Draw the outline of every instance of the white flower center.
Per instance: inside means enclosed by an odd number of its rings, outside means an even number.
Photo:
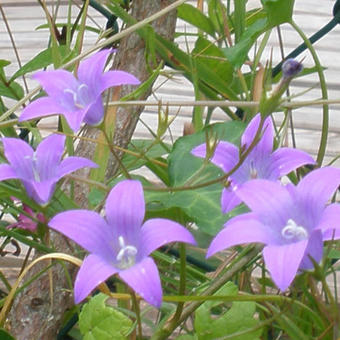
[[[305,239],[308,238],[308,234],[307,230],[303,227],[296,224],[294,220],[290,219],[287,222],[286,226],[281,230],[281,234],[285,239],[290,240],[295,240],[300,241]]]
[[[120,236],[118,238],[120,249],[116,257],[116,258],[118,262],[117,266],[121,269],[126,269],[130,267],[135,264],[135,261],[137,253],[137,248],[133,246],[129,245],[125,245],[124,237]]]
[[[68,88],[64,90],[64,93],[69,93],[71,94],[73,98],[74,106],[80,109],[83,109],[87,104],[89,100],[88,95],[88,86],[85,84],[80,84],[77,89],[77,91],[75,91],[71,89]]]

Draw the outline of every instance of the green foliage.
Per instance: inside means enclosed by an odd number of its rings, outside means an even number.
[[[267,18],[260,18],[254,22],[249,26],[246,29],[241,38],[239,42],[231,47],[225,48],[224,47],[223,51],[228,59],[235,67],[240,68],[243,64],[247,57],[248,53],[250,49],[253,45],[258,37],[267,30],[268,26],[267,25]]]
[[[228,59],[226,59],[224,53],[215,44],[208,40],[202,37],[200,37],[196,40],[195,47],[192,52],[193,58],[199,61],[210,69],[215,73],[220,75],[226,82],[231,82],[233,78],[233,67]]]
[[[204,32],[208,34],[212,37],[216,37],[215,30],[213,23],[210,18],[203,14],[200,10],[193,6],[189,4],[188,4],[183,3],[178,9],[178,13],[177,11],[178,18],[179,18],[191,24],[199,29]]]
[[[48,66],[52,64],[53,62],[53,57],[52,48],[47,48],[38,54],[29,61],[24,65],[11,77],[11,81],[21,76],[34,71],[39,70]],[[60,54],[65,57],[70,51],[68,47],[64,45],[62,45],[58,47],[58,49]]]
[[[15,338],[13,337],[3,329],[0,329],[0,339],[3,340],[15,340]]]
[[[191,150],[196,146],[205,142],[207,130],[211,134],[216,136],[218,140],[225,140],[237,144],[244,127],[244,123],[232,121],[232,122],[221,123],[215,124],[200,132],[179,138],[175,143],[168,159],[169,163],[169,173],[170,185],[174,187],[189,186],[215,179],[223,175],[222,170],[211,164],[206,164],[203,159],[196,157],[191,154]],[[201,188],[165,193],[157,192],[148,192],[146,196],[147,202],[158,202],[165,209],[176,207],[182,209],[187,216],[198,225],[201,230],[211,235],[215,235],[222,227],[225,222],[236,212],[241,212],[237,209],[230,214],[222,214],[220,206],[220,200],[222,188],[221,182]]]
[[[11,80],[12,79],[7,79],[6,75],[5,74],[4,68],[10,64],[10,61],[5,60],[1,59],[0,62],[0,96],[8,97],[9,98],[18,100],[22,98],[24,95],[24,91],[20,84]]]
[[[170,145],[157,143],[153,140],[141,139],[133,139],[130,143],[127,149],[133,153],[125,153],[122,161],[124,165],[128,170],[132,170],[137,169],[143,166],[147,166],[151,163],[153,159],[157,159],[167,154],[169,149],[170,149]]]
[[[292,17],[293,13],[294,1],[296,0],[261,0],[262,3],[265,10],[267,14],[269,25],[272,27],[282,24],[282,23],[291,22]]]
[[[256,311],[256,306],[255,302],[233,302],[229,308],[225,308],[219,301],[206,301],[196,310],[194,323],[195,331],[198,340],[211,340],[234,335],[232,338],[240,340],[254,340],[259,339],[262,332],[261,328],[258,328],[259,320],[254,319],[254,315]],[[238,291],[237,287],[233,282],[228,282],[213,295],[218,296],[230,296],[237,295]]]
[[[107,305],[105,303],[107,296],[101,293],[91,298],[90,301],[85,304],[79,316],[79,328],[84,337],[84,340],[110,340],[114,339],[121,340],[128,339],[128,334],[130,333],[132,325],[132,321],[126,316],[115,308]]]

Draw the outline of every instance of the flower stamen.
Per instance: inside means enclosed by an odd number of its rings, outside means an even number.
[[[117,261],[119,262],[117,266],[121,269],[126,269],[134,265],[135,263],[136,256],[137,252],[137,248],[133,246],[129,245],[125,245],[124,237],[120,236],[118,238],[120,249],[116,257]]]
[[[80,84],[77,89],[77,91],[75,91],[71,89],[68,88],[64,90],[64,93],[68,93],[71,94],[72,98],[73,98],[74,106],[80,109],[82,109],[86,106],[85,101],[86,103],[86,96],[88,93],[88,86],[85,84]]]
[[[286,226],[282,229],[281,234],[285,239],[290,240],[296,240],[300,241],[305,239],[308,238],[308,234],[307,230],[303,227],[296,224],[294,220],[290,219],[289,219]]]

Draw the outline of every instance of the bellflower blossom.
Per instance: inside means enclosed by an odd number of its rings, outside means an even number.
[[[275,181],[304,164],[315,164],[313,158],[306,153],[300,150],[284,147],[273,151],[274,130],[272,121],[269,116],[264,122],[262,132],[262,137],[237,170],[228,177],[230,185],[223,189],[221,199],[222,212],[227,213],[241,203],[240,199],[235,193],[244,183],[252,179],[259,178]],[[239,162],[240,152],[238,147],[226,141],[220,141],[215,148],[214,154],[210,161],[227,173]],[[261,120],[260,114],[258,114],[250,121],[241,138],[241,149],[245,150],[250,146],[254,139]],[[206,158],[206,144],[204,143],[194,148],[191,153],[197,157]]]
[[[101,217],[97,212],[82,210],[76,210],[63,212],[57,215],[49,222],[49,226],[65,235],[91,253],[84,260],[75,280],[74,294],[76,303],[80,302],[88,296],[92,290],[111,276],[116,274],[145,300],[156,307],[160,307],[162,299],[162,292],[160,279],[157,267],[154,261],[149,255],[158,248],[170,242],[183,242],[195,244],[194,238],[184,227],[173,221],[160,218],[150,219],[143,223],[145,211],[145,205],[142,186],[140,182],[135,180],[124,180],[116,185],[111,191],[108,196],[105,207],[106,218]]]
[[[0,164],[0,181],[11,179],[19,179],[23,184],[29,197],[35,200],[38,204],[43,205],[49,202],[54,191],[56,183],[65,175],[75,171],[84,167],[98,167],[95,163],[85,158],[79,157],[71,157],[61,160],[64,150],[65,136],[53,134],[41,141],[35,152],[29,144],[22,140],[17,138],[1,138],[4,148],[4,152],[9,164]]]
[[[105,49],[80,62],[76,78],[71,72],[62,69],[46,71],[40,71],[34,74],[32,78],[38,81],[49,96],[40,98],[30,103],[23,111],[19,118],[19,122],[42,117],[54,114],[63,114],[69,125],[74,132],[78,131],[82,122],[92,125],[97,125],[102,121],[104,113],[104,109],[101,96],[102,92],[111,87],[127,84],[136,85],[140,84],[139,80],[129,73],[122,71],[113,71],[103,72],[108,57],[112,50]]]
[[[260,179],[250,181],[244,184],[237,192],[241,200],[250,208],[251,212],[234,217],[227,222],[224,229],[218,233],[208,248],[207,257],[229,247],[246,243],[260,242],[264,244],[263,255],[265,264],[274,282],[281,291],[285,291],[289,286],[299,270],[312,269],[313,265],[310,257],[318,263],[321,261],[323,252],[323,241],[340,238],[340,204],[326,204],[340,184],[340,170],[332,167],[325,167],[311,172],[300,181],[297,186],[290,184],[283,186],[279,183]]]

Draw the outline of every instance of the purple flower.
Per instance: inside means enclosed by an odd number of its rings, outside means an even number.
[[[281,291],[285,291],[291,283],[299,270],[312,269],[313,265],[310,257],[319,263],[322,258],[323,250],[323,241],[340,238],[340,204],[326,204],[340,184],[340,169],[326,167],[321,169],[314,170],[302,179],[297,186],[290,184],[281,187],[280,183],[260,179],[247,182],[237,191],[237,195],[250,208],[251,212],[234,217],[227,222],[224,229],[218,233],[210,245],[207,253],[208,257],[226,248],[240,244],[258,242],[264,244],[263,255],[265,264],[274,282]]]
[[[88,159],[80,157],[69,157],[64,160],[61,160],[64,150],[65,136],[53,134],[43,140],[34,151],[30,145],[24,141],[17,138],[2,138],[4,149],[4,154],[10,164],[0,164],[0,181],[10,179],[20,179],[24,186],[28,195],[39,204],[44,205],[49,201],[54,191],[56,183],[65,175],[75,171],[84,167],[97,167],[97,165]]]
[[[50,221],[49,226],[70,238],[91,253],[85,258],[76,278],[74,292],[76,304],[80,302],[89,295],[94,288],[111,276],[116,274],[145,300],[156,307],[160,307],[162,299],[162,292],[160,278],[156,264],[149,255],[158,248],[168,243],[177,241],[195,244],[195,240],[187,230],[177,223],[170,220],[158,218],[148,220],[142,225],[145,212],[145,205],[142,186],[140,182],[133,180],[126,180],[119,183],[113,188],[108,196],[105,207],[106,217],[105,219],[95,212],[84,210],[76,210],[63,212],[57,215]]]
[[[20,122],[53,114],[63,114],[69,125],[74,132],[78,131],[83,120],[90,125],[97,125],[103,120],[104,110],[101,95],[103,91],[113,86],[117,86],[127,84],[136,85],[140,84],[139,80],[129,73],[122,71],[113,71],[103,72],[108,57],[112,50],[106,49],[95,54],[89,58],[81,62],[78,69],[77,78],[70,72],[63,69],[47,71],[41,71],[34,74],[33,78],[40,82],[48,97],[39,98],[28,105],[23,111],[19,119]]]
[[[263,126],[261,139],[249,154],[238,169],[228,178],[230,185],[223,189],[221,199],[222,212],[227,213],[242,202],[235,193],[244,183],[252,179],[259,178],[275,181],[304,164],[313,164],[315,163],[311,156],[304,152],[296,149],[288,148],[280,148],[273,152],[273,146],[274,132],[272,120],[269,116],[265,121]],[[219,167],[227,174],[239,161],[240,150],[234,145],[225,141],[220,141],[216,147],[213,157],[211,158],[211,162]],[[259,126],[261,117],[258,113],[250,122],[243,134],[241,140],[241,149],[245,150],[251,145]],[[202,144],[192,149],[192,154],[198,157],[206,158],[206,144]]]

